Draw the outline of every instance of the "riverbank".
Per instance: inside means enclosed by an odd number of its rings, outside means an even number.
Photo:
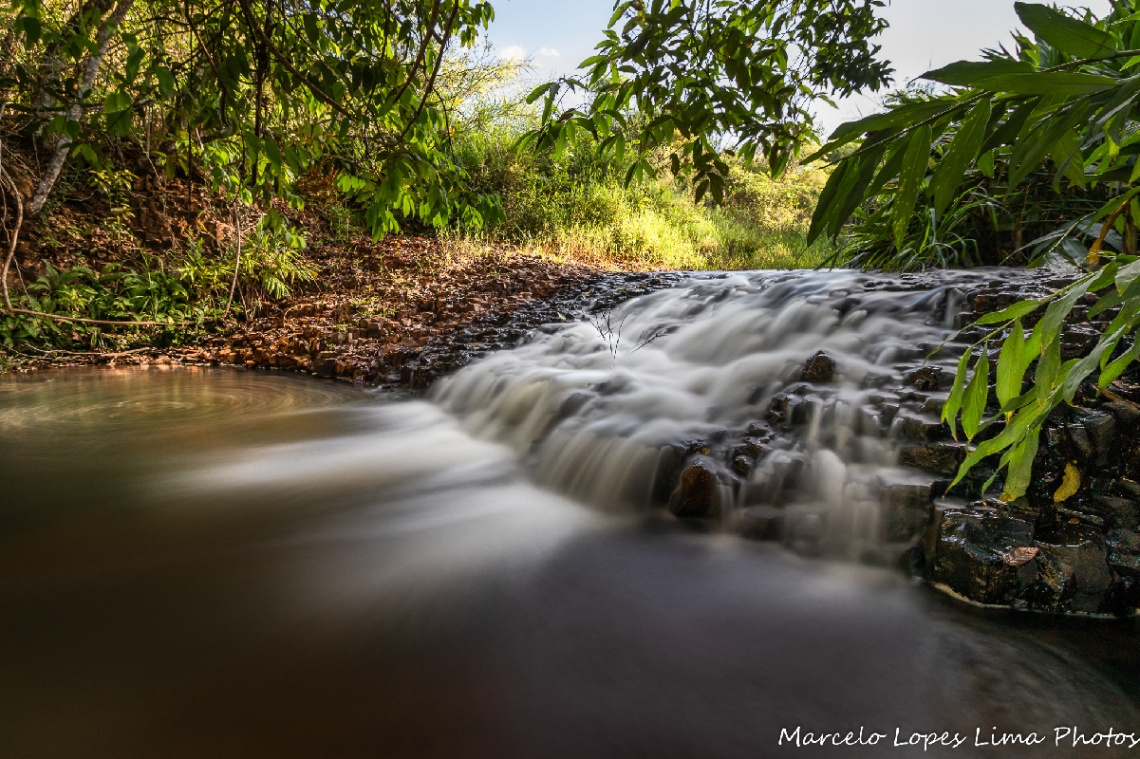
[[[614,302],[662,285],[674,275],[616,269],[615,262],[578,256],[569,260],[512,246],[474,246],[454,240],[424,237],[391,237],[378,241],[360,237],[348,242],[316,238],[304,256],[314,271],[313,283],[294,288],[281,299],[261,301],[242,318],[210,319],[176,333],[149,337],[139,332],[125,340],[150,344],[118,350],[111,344],[95,351],[43,349],[31,346],[9,349],[8,371],[25,372],[60,366],[173,364],[227,366],[301,373],[373,387],[422,390],[433,380],[489,350],[506,347],[536,325],[580,317],[583,308],[603,296]]]

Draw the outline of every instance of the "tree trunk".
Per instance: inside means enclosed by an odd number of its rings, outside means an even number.
[[[96,50],[86,62],[83,77],[73,102],[68,112],[68,121],[78,123],[82,116],[84,101],[93,88],[96,77],[105,55],[111,36],[122,22],[133,4],[134,0],[120,0],[114,9],[101,25],[96,38]],[[35,217],[40,213],[63,168],[73,141],[65,132],[58,140],[47,168],[26,210],[29,217]]]

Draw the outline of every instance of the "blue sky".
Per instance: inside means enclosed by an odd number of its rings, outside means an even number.
[[[884,56],[894,62],[898,84],[915,77],[925,71],[959,59],[976,57],[979,50],[1009,39],[1007,32],[1018,24],[1011,0],[892,0],[884,12],[892,27],[880,38]],[[488,36],[501,55],[531,59],[534,78],[544,78],[572,71],[580,61],[589,56],[612,12],[613,0],[497,0],[494,4],[497,16]],[[838,111],[822,104],[818,114],[827,131],[848,119],[877,110],[877,100],[866,97],[854,97],[843,103]],[[1109,8],[1109,0],[1088,0],[1081,3],[1070,3],[1104,14]]]

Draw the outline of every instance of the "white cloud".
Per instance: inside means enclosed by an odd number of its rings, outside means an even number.
[[[521,62],[526,60],[527,56],[525,49],[518,45],[512,45],[498,51],[498,57],[504,60],[508,60],[516,62]]]
[[[543,47],[538,52],[539,56],[545,57],[560,58],[561,54],[558,50],[553,48]]]

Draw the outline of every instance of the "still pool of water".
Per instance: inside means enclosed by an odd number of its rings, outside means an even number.
[[[1135,622],[1054,618],[970,609],[890,571],[818,559],[653,517],[594,509],[534,484],[515,449],[475,437],[440,407],[420,400],[390,399],[302,378],[239,371],[103,369],[0,378],[0,757],[711,757],[828,756],[1126,756],[1140,749],[1052,746],[1056,726],[1075,726],[1082,732],[1140,731],[1140,640]],[[781,729],[815,733],[860,730],[889,735],[877,747],[780,747]],[[894,748],[896,727],[901,735],[949,731],[969,738],[959,749]],[[976,745],[978,727],[987,743],[991,732],[1047,735],[1049,741],[1030,750]]]

